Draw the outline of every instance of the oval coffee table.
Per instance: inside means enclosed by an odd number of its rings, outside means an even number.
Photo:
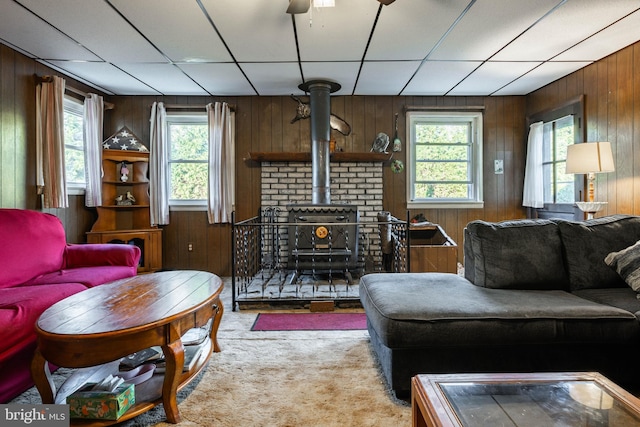
[[[40,317],[36,325],[38,344],[31,367],[32,376],[44,404],[54,403],[56,393],[47,362],[63,367],[82,368],[104,364],[153,346],[161,346],[166,360],[165,375],[154,375],[151,380],[136,386],[136,404],[117,420],[72,420],[73,424],[88,425],[105,425],[118,423],[136,416],[162,403],[169,423],[178,423],[180,419],[176,397],[176,392],[189,383],[202,370],[212,353],[221,351],[216,337],[223,311],[223,306],[220,300],[223,284],[220,278],[208,272],[194,271],[169,271],[137,276],[94,287],[73,295],[49,307]],[[183,372],[184,352],[181,336],[189,329],[206,325],[213,318],[210,332],[211,344],[205,354],[189,372]]]

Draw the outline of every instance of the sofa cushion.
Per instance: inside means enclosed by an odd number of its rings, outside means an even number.
[[[121,266],[96,266],[94,267],[84,267],[60,270],[55,272],[42,275],[24,284],[23,286],[38,286],[48,284],[60,284],[73,282],[80,283],[89,288],[104,284],[116,280],[130,277],[136,275],[137,267]]]
[[[141,252],[140,248],[134,245],[124,245],[126,244],[117,245],[106,243],[102,244],[99,243],[95,244],[70,244],[65,247],[65,264],[64,268],[69,269],[81,267],[104,266],[137,266],[140,258]]]
[[[614,269],[627,284],[636,292],[640,292],[640,241],[631,246],[620,251],[609,253],[605,259],[605,263]],[[640,299],[640,293],[636,296]]]
[[[562,246],[558,228],[554,222],[547,220],[523,220],[492,223],[479,220],[470,222],[465,228],[465,277],[478,286],[489,288],[544,290],[568,290],[568,279],[562,259]]]
[[[59,219],[55,216],[50,214],[28,210],[12,209],[0,209],[0,260],[2,260],[2,267],[0,271],[0,288],[7,288],[21,284],[37,276],[60,269],[63,265],[63,256],[66,245],[65,231]]]
[[[622,278],[604,262],[609,253],[619,251],[632,245],[640,239],[640,217],[627,215],[613,215],[584,221],[554,220],[558,225],[562,239],[565,262],[569,277],[570,289],[573,291],[582,289],[622,287],[627,286]]]
[[[364,275],[361,279],[359,289],[361,301],[367,315],[368,322],[386,346],[392,348],[417,348],[435,346],[459,346],[520,344],[612,343],[627,342],[640,339],[640,325],[633,314],[625,310],[589,301],[564,291],[515,290],[493,289],[479,287],[454,274],[442,273],[381,273]]]
[[[572,292],[573,294],[585,299],[599,303],[623,309],[632,313],[640,320],[640,300],[636,297],[637,293],[629,287],[624,287],[620,288],[604,288],[584,289]]]
[[[80,283],[61,283],[54,285],[47,285],[6,289],[0,289],[0,325],[4,326],[0,328],[0,360],[4,361],[23,348],[32,344],[36,338],[34,327],[39,316],[51,305],[69,296],[87,289]],[[7,326],[14,325],[14,327]]]

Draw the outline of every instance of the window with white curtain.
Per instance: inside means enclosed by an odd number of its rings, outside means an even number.
[[[558,106],[529,115],[526,119],[528,123],[543,122],[543,149],[542,153],[543,165],[543,181],[544,207],[535,209],[530,208],[526,214],[531,218],[562,218],[579,220],[583,218],[583,214],[575,205],[575,200],[581,200],[584,189],[584,180],[582,175],[565,174],[567,147],[572,144],[584,142],[585,137],[583,124],[584,110],[584,101],[582,96],[578,96]]]
[[[206,113],[168,113],[167,118],[167,134],[169,149],[168,169],[169,173],[169,204],[172,209],[200,207],[206,209],[208,193],[208,126]]]
[[[452,111],[430,112],[409,112],[407,116],[409,143],[409,152],[407,188],[408,208],[475,208],[483,206],[482,176],[482,122],[483,116],[481,112],[458,112]]]
[[[83,103],[75,98],[65,96],[64,103],[64,130],[65,158],[65,169],[68,194],[83,194],[86,187],[84,139],[83,130]]]
[[[568,115],[561,118],[544,123],[543,128],[543,165],[544,199],[544,203],[564,203],[573,204],[575,200],[575,179],[574,174],[569,174],[565,173],[566,163],[567,147],[574,143],[574,115]]]

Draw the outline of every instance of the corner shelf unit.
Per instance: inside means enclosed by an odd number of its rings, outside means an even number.
[[[98,217],[87,237],[88,243],[113,243],[132,244],[141,248],[142,254],[140,265],[138,269],[139,273],[156,271],[162,269],[162,241],[161,230],[156,227],[151,227],[150,215],[149,182],[148,174],[149,168],[149,153],[145,151],[110,150],[106,149],[102,153],[102,166],[103,170],[102,189],[102,205],[97,207]],[[119,195],[125,198],[127,193],[131,194],[136,201],[129,205],[117,204],[116,199]],[[120,168],[124,163],[129,170],[127,181],[121,180]]]

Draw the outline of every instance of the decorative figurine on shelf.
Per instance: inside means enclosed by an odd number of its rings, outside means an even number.
[[[128,176],[130,171],[129,170],[126,163],[124,161],[121,163],[120,170],[120,178],[122,182],[127,182],[129,178]]]
[[[380,132],[382,133],[378,133],[378,134],[373,142],[372,147],[370,151],[373,152],[383,153],[387,154],[387,146],[388,148],[390,142],[389,137],[387,134]]]
[[[130,206],[134,204],[136,200],[134,196],[133,196],[131,192],[127,191],[126,194],[122,194],[116,197],[115,202],[116,200],[116,205],[121,206]]]

